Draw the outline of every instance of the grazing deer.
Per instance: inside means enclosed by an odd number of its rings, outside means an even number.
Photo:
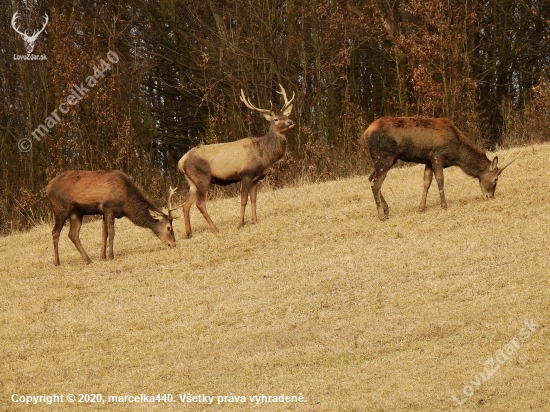
[[[178,162],[178,169],[185,177],[191,189],[183,202],[183,209],[187,238],[192,237],[189,212],[194,201],[206,220],[212,233],[218,233],[218,229],[208,214],[206,207],[207,194],[210,184],[227,185],[241,181],[241,212],[238,228],[244,226],[244,216],[249,194],[252,207],[252,222],[257,223],[256,207],[257,187],[258,182],[264,178],[272,166],[283,157],[286,149],[287,141],[284,133],[294,127],[294,123],[289,118],[293,107],[292,103],[295,95],[289,101],[283,87],[279,85],[284,101],[283,107],[277,112],[256,107],[246,98],[241,88],[240,100],[250,109],[260,112],[270,123],[269,131],[265,136],[257,138],[250,137],[231,142],[199,146],[188,151]]]
[[[48,24],[49,18],[47,14],[45,14],[45,20],[43,25],[41,29],[34,31],[33,35],[30,36],[25,32],[20,31],[16,26],[16,22],[18,18],[18,12],[15,12],[12,18],[11,24],[13,29],[21,36],[25,43],[27,54],[31,54],[34,48],[35,43],[39,34],[45,29],[47,24]]]
[[[375,168],[369,177],[380,220],[387,220],[389,216],[389,208],[381,192],[381,187],[388,171],[398,159],[407,162],[425,164],[423,193],[419,208],[420,212],[425,210],[426,204],[426,198],[434,173],[439,190],[441,206],[444,210],[447,206],[444,193],[443,169],[452,166],[458,166],[467,174],[478,179],[482,192],[486,199],[493,198],[499,176],[502,172],[513,160],[501,169],[497,167],[499,157],[495,156],[491,161],[482,150],[478,148],[448,119],[440,118],[394,117],[383,117],[373,122],[361,136],[362,144],[367,144]]]
[[[50,180],[47,186],[46,194],[51,203],[55,219],[54,227],[52,232],[54,247],[54,265],[60,265],[58,246],[60,234],[66,220],[70,219],[69,237],[76,247],[87,264],[92,263],[79,240],[79,233],[84,215],[103,214],[103,241],[100,257],[106,259],[107,239],[109,243],[108,259],[113,259],[114,222],[115,218],[127,217],[136,225],[151,229],[163,243],[170,247],[175,247],[175,239],[172,224],[172,211],[181,206],[172,207],[171,201],[176,189],[170,188],[168,200],[168,214],[159,211],[151,201],[147,199],[129,176],[120,171],[68,171]]]

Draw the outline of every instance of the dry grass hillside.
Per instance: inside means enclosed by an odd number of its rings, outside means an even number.
[[[391,170],[382,188],[390,207],[390,221],[379,222],[366,176],[273,191],[260,188],[258,208],[260,223],[237,230],[239,201],[235,198],[209,202],[209,210],[222,234],[212,235],[200,213],[193,207],[193,239],[183,240],[183,221],[175,221],[178,248],[168,251],[149,230],[136,227],[124,218],[116,222],[115,261],[99,260],[101,225],[97,220],[84,225],[80,237],[94,263],[86,266],[63,230],[60,242],[61,267],[54,267],[50,225],[40,226],[27,233],[0,238],[0,342],[0,411],[75,411],[67,395],[102,394],[79,398],[85,401],[104,400],[100,403],[83,403],[78,410],[121,411],[251,410],[284,411],[550,411],[550,280],[550,144],[528,147],[501,176],[494,201],[483,201],[478,183],[455,168],[445,170],[448,211],[441,210],[434,180],[426,213],[418,214],[423,172],[420,166]],[[174,401],[154,403],[116,403],[108,396],[143,395],[171,394]],[[42,396],[40,404],[32,408],[23,404],[26,396]],[[63,402],[46,405],[52,394],[63,395]],[[196,403],[180,402],[180,395]]]

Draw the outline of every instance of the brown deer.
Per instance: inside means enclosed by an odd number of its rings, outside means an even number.
[[[51,180],[46,187],[46,194],[51,203],[55,221],[52,233],[54,246],[54,265],[60,265],[58,247],[59,237],[66,220],[70,219],[69,237],[87,264],[92,263],[79,240],[79,233],[84,215],[103,215],[103,228],[102,233],[103,241],[100,255],[102,259],[106,259],[107,239],[109,243],[108,259],[113,259],[114,222],[115,218],[127,217],[136,225],[151,229],[163,243],[170,247],[175,247],[175,239],[172,224],[172,211],[181,206],[172,207],[171,202],[175,189],[170,188],[167,214],[159,211],[151,201],[147,199],[129,176],[120,171],[67,171]]]
[[[499,169],[497,155],[491,161],[484,152],[475,146],[450,120],[442,118],[396,117],[383,117],[373,122],[362,135],[361,139],[364,145],[368,145],[369,152],[375,167],[369,177],[380,220],[387,220],[389,216],[389,208],[381,192],[381,187],[388,171],[398,159],[407,162],[425,164],[423,193],[419,208],[423,212],[426,206],[426,198],[434,173],[439,190],[441,206],[444,210],[447,206],[444,193],[444,184],[443,169],[452,166],[458,166],[467,174],[478,179],[482,192],[486,199],[493,198],[499,176],[506,167],[516,159]]]
[[[195,147],[186,153],[178,162],[178,169],[185,177],[190,187],[189,192],[184,201],[183,205],[186,233],[188,238],[192,236],[189,212],[192,205],[195,201],[198,208],[206,220],[212,233],[218,233],[218,229],[208,214],[206,207],[206,199],[210,184],[227,185],[241,181],[241,212],[238,228],[244,227],[244,216],[249,194],[252,207],[252,222],[257,223],[256,205],[257,189],[258,182],[264,178],[272,166],[283,157],[286,149],[287,141],[284,133],[294,127],[294,123],[288,118],[293,108],[292,102],[295,95],[289,100],[283,87],[279,84],[281,94],[284,99],[284,104],[280,111],[276,112],[269,110],[257,108],[246,98],[241,88],[240,100],[250,109],[260,112],[270,123],[269,131],[265,136],[256,138],[252,137],[226,143],[213,144]]]

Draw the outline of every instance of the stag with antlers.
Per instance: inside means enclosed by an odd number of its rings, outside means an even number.
[[[172,206],[172,198],[176,190],[171,188],[169,193],[167,214],[163,213],[149,200],[145,196],[129,176],[120,171],[68,171],[52,179],[47,186],[46,192],[51,204],[55,220],[54,228],[52,232],[54,247],[54,265],[60,265],[58,246],[60,234],[66,220],[70,220],[69,237],[76,247],[87,264],[92,263],[79,240],[79,233],[84,215],[103,215],[103,222],[101,258],[113,259],[114,222],[115,218],[127,217],[138,226],[151,229],[159,239],[169,247],[175,247],[175,239],[172,224],[172,212],[182,205]],[[107,247],[107,240],[109,244],[108,255],[106,255]]]
[[[27,54],[32,54],[36,40],[39,34],[41,34],[44,30],[49,21],[49,18],[47,14],[43,15],[45,20],[43,25],[41,29],[36,31],[30,36],[25,32],[20,31],[16,26],[16,22],[18,18],[18,12],[15,12],[12,18],[11,24],[13,29],[19,34],[20,34],[25,43]]]
[[[190,187],[189,192],[183,203],[183,210],[187,238],[192,236],[189,213],[192,204],[196,201],[196,205],[206,220],[212,233],[218,233],[218,229],[208,214],[206,207],[206,199],[210,184],[227,185],[241,181],[241,211],[238,228],[244,227],[245,210],[249,195],[252,207],[252,222],[257,223],[256,205],[257,189],[258,182],[264,178],[272,166],[283,157],[286,150],[287,140],[284,133],[294,127],[293,121],[289,119],[293,106],[293,102],[295,95],[289,100],[283,87],[279,84],[281,94],[284,100],[283,107],[278,112],[268,109],[261,109],[253,105],[241,89],[240,99],[249,109],[260,112],[271,124],[268,133],[261,137],[250,137],[232,142],[206,145],[193,148],[182,157],[178,163],[178,169],[185,177]]]
[[[375,168],[369,177],[380,220],[387,220],[389,216],[389,208],[381,192],[381,187],[390,168],[399,160],[416,163],[424,164],[424,186],[419,211],[425,211],[427,194],[434,175],[438,186],[442,209],[448,208],[445,200],[443,169],[452,166],[458,166],[467,174],[478,179],[483,194],[486,199],[493,199],[497,183],[500,175],[515,159],[510,162],[503,167],[498,167],[498,157],[496,156],[490,161],[485,152],[476,146],[448,119],[442,118],[396,117],[383,117],[374,121],[361,136],[361,140],[368,149]]]

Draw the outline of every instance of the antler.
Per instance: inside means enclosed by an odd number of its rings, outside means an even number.
[[[22,36],[27,37],[29,36],[24,32],[19,31],[17,27],[16,26],[16,21],[19,16],[18,17],[18,12],[17,12],[13,15],[11,23],[12,27],[16,32]]]
[[[281,92],[277,91],[277,93],[282,95],[285,102],[283,106],[280,111],[283,112],[290,107],[295,97],[295,93],[293,91],[293,95],[289,102],[287,97],[286,92],[282,85],[280,83],[279,85]]]
[[[173,207],[172,206],[172,198],[176,191],[177,191],[177,186],[176,188],[172,188],[171,185],[169,189],[168,204],[168,218],[171,219],[173,218],[172,213],[172,211],[176,210],[180,207],[183,206],[183,203],[177,206]]]
[[[512,160],[503,167],[498,169],[498,175],[500,175],[504,169],[505,169],[510,165],[516,160],[518,159],[516,158],[515,158]]]
[[[13,16],[11,21],[12,27],[16,32],[22,36],[23,36],[26,41],[34,41],[40,33],[44,30],[47,25],[49,21],[49,18],[47,14],[45,14],[45,21],[42,28],[41,29],[34,32],[32,36],[30,36],[25,32],[21,32],[16,26],[16,21],[18,18],[18,12],[16,12]]]
[[[35,31],[32,37],[30,38],[35,39],[46,27],[49,21],[49,18],[47,14],[45,12],[45,21],[42,28],[39,30]]]
[[[523,151],[524,151],[525,147],[523,147],[515,157],[503,167],[501,168],[499,168],[498,173],[500,175],[504,169],[505,169],[518,159]],[[505,161],[511,156],[511,152],[506,158],[504,161]]]
[[[262,109],[258,108],[251,103],[249,99],[245,96],[244,92],[241,88],[241,92],[240,99],[249,109],[257,111],[261,113],[271,114],[272,111],[267,109]]]
[[[16,22],[18,18],[18,11],[13,16],[11,21],[12,27],[17,33],[21,35],[26,44],[26,49],[28,54],[32,53],[34,48],[34,44],[38,36],[45,28],[49,21],[49,18],[47,14],[45,14],[45,21],[42,28],[34,32],[32,36],[28,36],[26,32],[21,32],[16,26]]]

